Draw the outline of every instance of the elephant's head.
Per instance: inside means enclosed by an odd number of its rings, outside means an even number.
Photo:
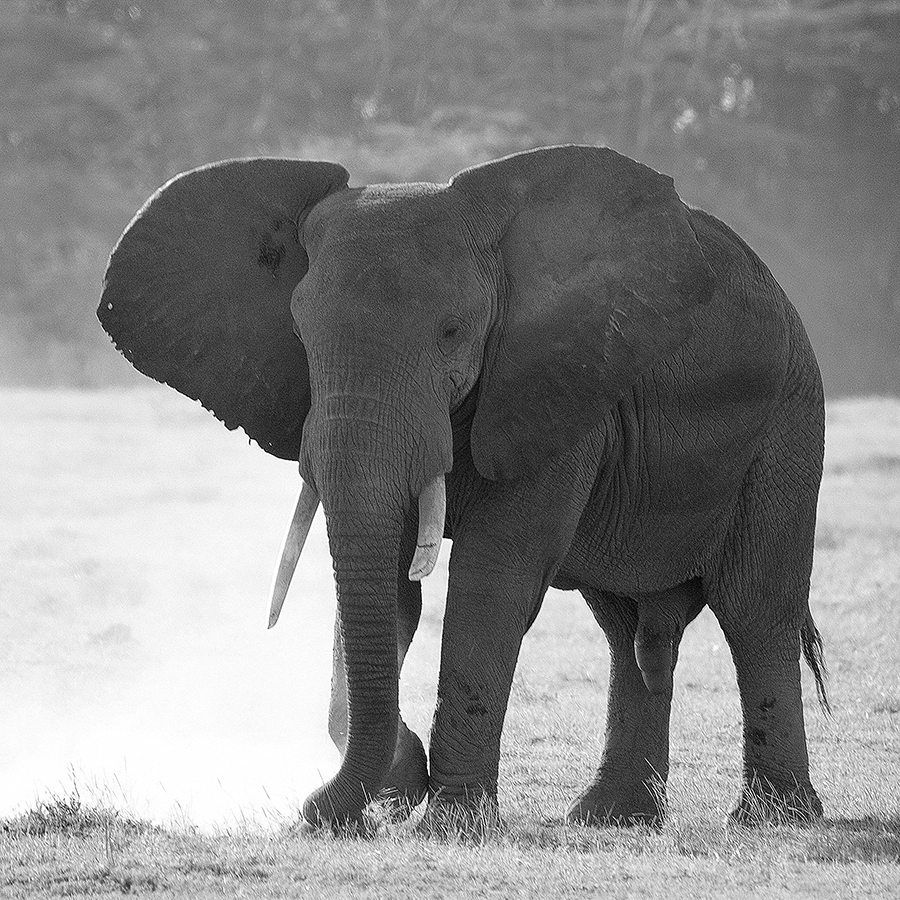
[[[409,577],[429,572],[444,525],[444,475],[453,467],[453,446],[469,446],[476,471],[485,479],[525,478],[595,428],[611,405],[649,366],[685,341],[691,330],[691,310],[709,297],[711,277],[671,180],[606,148],[560,147],[520,154],[464,171],[445,185],[417,184],[348,188],[346,170],[330,163],[261,159],[224,162],[180,175],[154,195],[125,231],[110,260],[98,317],[121,351],[139,370],[202,402],[231,429],[240,426],[268,452],[298,462],[307,487],[299,515],[324,506],[338,589],[339,613],[345,653],[350,726],[342,769],[304,807],[307,819],[352,820],[378,791],[391,761],[397,727],[396,588],[402,526],[419,501],[419,543]]]

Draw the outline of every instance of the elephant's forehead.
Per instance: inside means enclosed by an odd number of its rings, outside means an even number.
[[[329,198],[313,210],[304,229],[314,251],[325,250],[330,253],[353,254],[359,261],[368,256],[372,262],[397,263],[401,261],[439,264],[464,249],[465,235],[462,220],[453,208],[453,198],[446,193],[445,186],[426,183],[373,185],[344,191]]]

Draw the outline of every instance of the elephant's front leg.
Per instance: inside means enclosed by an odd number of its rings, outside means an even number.
[[[610,681],[604,747],[600,765],[590,785],[569,805],[567,821],[588,824],[661,825],[666,813],[666,784],[669,767],[669,724],[672,693],[672,679],[680,639],[685,627],[704,606],[698,581],[693,581],[659,594],[633,599],[600,592],[585,594],[589,607],[606,634],[610,649]]]
[[[392,816],[396,820],[404,820],[425,797],[428,787],[427,759],[421,739],[398,716],[398,731],[393,763],[378,798],[387,802]],[[401,668],[419,622],[422,604],[420,583],[409,581],[408,572],[415,546],[415,522],[405,531],[399,561],[397,603],[397,630],[398,672]],[[332,680],[328,717],[328,733],[343,757],[348,730],[346,676],[344,658],[339,622],[335,622]]]
[[[497,789],[501,734],[522,637],[537,611],[546,586],[542,572],[530,580],[510,571],[498,571],[496,553],[470,554],[458,539],[451,554],[451,575],[444,625],[436,710],[431,736],[429,805],[421,827],[428,832],[482,833],[498,824]]]
[[[421,827],[426,831],[480,832],[498,823],[497,791],[501,733],[522,638],[537,615],[551,577],[569,549],[595,477],[597,445],[587,440],[532,478],[510,481],[487,482],[463,470],[456,485],[457,505],[442,642],[437,701],[429,751],[429,804]]]

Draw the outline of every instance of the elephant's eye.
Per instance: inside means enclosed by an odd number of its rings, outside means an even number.
[[[439,341],[440,349],[445,353],[451,353],[461,344],[465,335],[465,325],[458,319],[453,317],[444,321],[441,326],[439,332]]]

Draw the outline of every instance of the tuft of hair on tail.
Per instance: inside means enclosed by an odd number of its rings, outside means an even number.
[[[803,656],[807,664],[814,675],[818,700],[821,707],[828,716],[832,716],[832,710],[826,693],[825,684],[827,673],[824,656],[824,649],[821,636],[815,625],[811,612],[807,612],[807,617],[800,631],[801,644]]]

